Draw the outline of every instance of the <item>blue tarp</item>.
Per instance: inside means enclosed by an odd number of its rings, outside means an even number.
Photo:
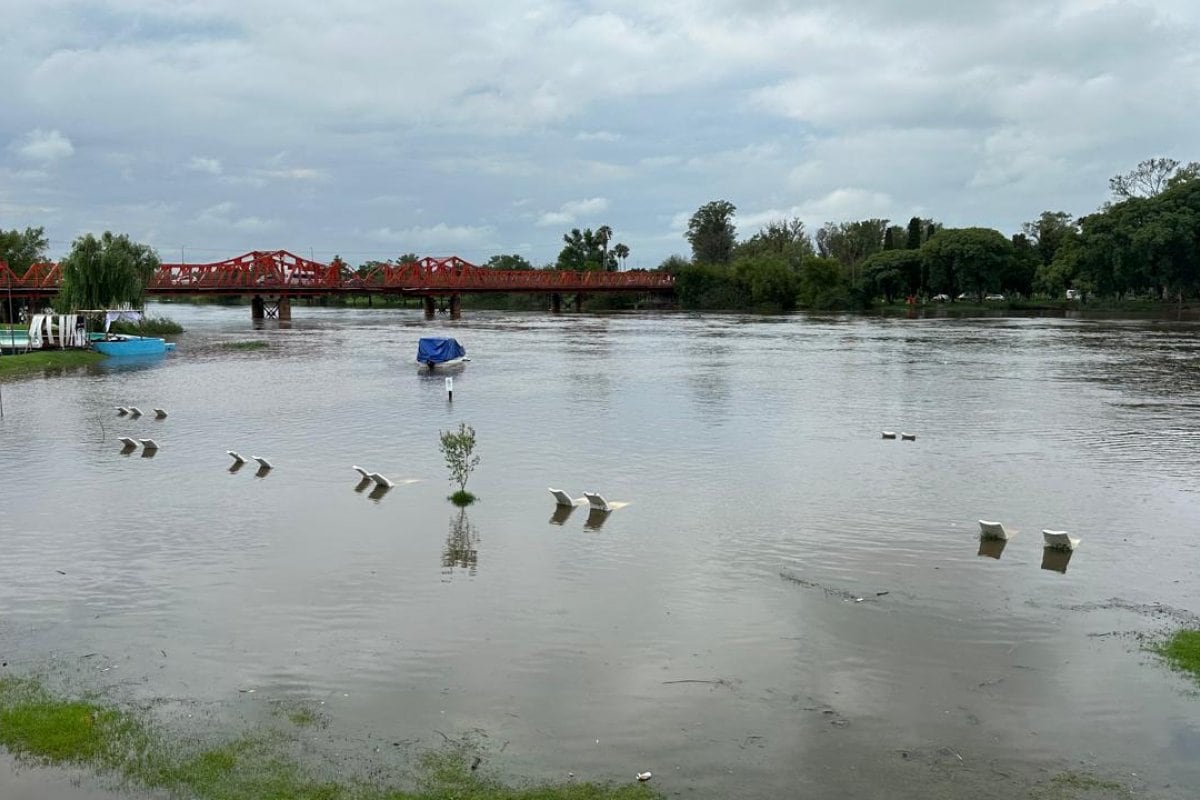
[[[453,338],[433,337],[419,338],[417,357],[419,363],[439,363],[466,356],[465,350],[459,342]]]

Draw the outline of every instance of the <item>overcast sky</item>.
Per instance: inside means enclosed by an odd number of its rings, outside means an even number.
[[[1108,198],[1107,178],[1153,155],[1200,161],[1200,4],[1194,0],[844,0],[833,2],[750,0],[478,1],[337,0],[0,0],[0,228],[44,226],[58,258],[78,234],[112,229],[156,246],[164,260],[214,261],[255,249],[285,249],[326,261],[338,252],[352,264],[410,253],[459,256],[479,264],[496,253],[519,253],[539,265],[553,261],[569,228],[608,225],[632,251],[627,266],[654,266],[671,253],[689,254],[683,234],[689,216],[703,203],[721,198],[736,204],[739,235],[746,238],[772,218],[799,216],[813,229],[825,222],[884,216],[904,225],[914,213],[957,226],[982,225],[1011,233],[1046,209],[1088,214]]]

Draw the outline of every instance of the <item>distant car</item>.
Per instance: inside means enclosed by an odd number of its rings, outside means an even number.
[[[972,299],[972,295],[966,292],[962,292],[964,293],[959,294],[956,299],[960,301]]]
[[[937,294],[930,299],[934,302],[948,302],[951,298],[946,294]]]
[[[1075,289],[1066,289],[1066,299],[1071,300],[1082,300],[1082,291]]]
[[[1007,298],[1002,294],[987,294],[984,299],[987,301],[1003,301]]]

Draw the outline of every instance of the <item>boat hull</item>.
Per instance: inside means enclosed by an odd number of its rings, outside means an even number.
[[[175,349],[175,345],[157,337],[139,337],[129,336],[119,338],[93,341],[92,346],[96,351],[108,356],[140,356],[161,354]]]

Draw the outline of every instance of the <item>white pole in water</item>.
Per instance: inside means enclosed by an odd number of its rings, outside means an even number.
[[[453,398],[453,377],[445,377],[445,385],[447,393],[448,401],[452,402]]]

